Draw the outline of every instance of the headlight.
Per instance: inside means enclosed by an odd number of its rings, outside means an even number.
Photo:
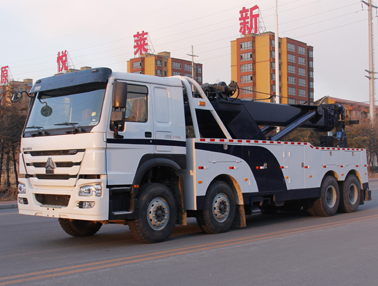
[[[102,188],[101,184],[98,184],[94,185],[88,185],[80,187],[79,192],[79,196],[94,196],[101,197],[102,195]]]
[[[25,194],[26,192],[26,186],[24,184],[20,183],[18,185],[18,194]]]

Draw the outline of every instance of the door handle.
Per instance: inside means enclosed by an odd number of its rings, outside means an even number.
[[[145,132],[145,137],[147,138],[151,138],[152,136],[152,132]]]

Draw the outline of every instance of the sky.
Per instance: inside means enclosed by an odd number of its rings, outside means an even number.
[[[30,78],[35,80],[57,74],[57,53],[64,50],[68,51],[70,63],[77,69],[83,66],[98,67],[108,67],[115,71],[127,72],[127,60],[134,57],[134,34],[144,31],[148,33],[151,50],[156,52],[169,51],[172,57],[191,60],[191,46],[194,46],[195,61],[203,64],[203,82],[214,83],[221,81],[231,82],[231,42],[240,36],[239,12],[243,7],[250,8],[258,4],[260,11],[260,18],[267,31],[275,31],[275,0],[230,1],[208,0],[146,0],[142,1],[116,0],[99,1],[95,0],[0,0],[0,24],[1,28],[0,67],[9,65],[9,76],[15,80]],[[315,100],[328,96],[369,103],[369,83],[365,69],[369,69],[368,26],[368,8],[358,0],[278,0],[278,12],[279,36],[292,38],[306,43],[314,47],[314,94]],[[377,39],[377,12],[374,10],[374,32]],[[376,64],[378,59],[378,47],[375,39],[374,46]]]

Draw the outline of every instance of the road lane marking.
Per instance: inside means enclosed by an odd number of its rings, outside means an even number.
[[[339,226],[357,222],[365,221],[374,219],[378,219],[378,215],[372,215],[353,219],[323,224],[276,232],[251,236],[205,244],[192,246],[146,254],[137,255],[133,256],[101,261],[90,263],[59,268],[22,274],[4,277],[0,277],[0,286],[37,280],[74,274],[84,272],[115,267],[135,263],[187,254],[224,247],[243,244],[268,239],[276,238],[315,230],[324,229],[331,227]]]

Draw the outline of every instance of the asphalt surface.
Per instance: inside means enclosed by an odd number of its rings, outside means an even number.
[[[0,285],[177,285],[348,285],[378,285],[378,243],[378,180],[370,180],[373,200],[362,205],[357,212],[349,214],[339,214],[327,218],[307,216],[303,213],[290,213],[280,212],[275,215],[260,215],[247,218],[247,227],[216,235],[205,235],[191,218],[187,226],[178,226],[169,240],[162,243],[147,245],[138,243],[132,238],[127,226],[119,225],[104,225],[94,237],[74,238],[67,235],[60,227],[56,219],[18,215],[17,209],[0,209]]]

